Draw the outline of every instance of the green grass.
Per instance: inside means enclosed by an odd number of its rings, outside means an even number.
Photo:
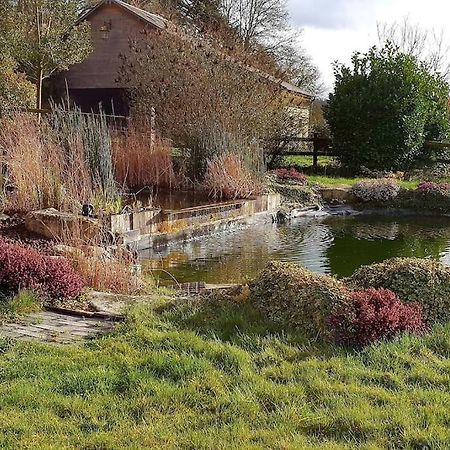
[[[297,165],[303,167],[308,167],[312,166],[313,162],[312,156],[290,155],[292,156],[284,156],[284,164],[289,165]],[[322,166],[327,166],[333,163],[336,159],[335,157],[327,156],[318,156],[318,164]]]
[[[371,347],[359,353],[347,353],[340,349],[305,340],[299,335],[284,332],[272,323],[265,323],[249,305],[206,306],[192,303],[155,314],[144,310],[132,312],[128,322],[117,329],[113,335],[79,346],[58,347],[0,340],[0,448],[91,449],[147,448],[226,449],[391,449],[447,448],[450,440],[450,327],[436,329],[426,338],[404,337],[397,342]]]
[[[31,292],[27,291],[22,291],[15,296],[11,298],[2,296],[0,294],[0,320],[12,320],[19,317],[23,315],[29,314],[40,310],[41,308],[40,302],[36,295]]]
[[[312,175],[307,177],[310,183],[318,184],[324,186],[334,186],[353,185],[353,184],[366,179],[367,178],[359,177],[348,178],[340,177],[335,177],[319,175]],[[414,189],[418,186],[419,182],[415,180],[411,181],[405,181],[403,180],[398,182],[403,188],[408,189]]]

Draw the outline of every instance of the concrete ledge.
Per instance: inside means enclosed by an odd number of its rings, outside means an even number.
[[[126,234],[124,237],[124,243],[132,245],[139,251],[150,249],[155,249],[168,246],[171,242],[182,242],[191,240],[200,237],[222,232],[230,231],[257,223],[272,223],[273,219],[273,212],[269,213],[259,213],[249,217],[241,217],[224,219],[213,222],[204,223],[195,227],[187,227],[184,229],[176,231],[141,235],[138,240],[128,240]]]
[[[256,220],[272,220],[272,215],[279,210],[281,203],[281,194],[266,194],[252,199],[232,201],[177,210],[164,210],[152,208],[121,214],[114,214],[98,220],[72,214],[63,213],[53,209],[31,212],[26,219],[26,226],[29,230],[51,239],[56,239],[67,234],[79,236],[86,241],[90,241],[104,233],[108,232],[114,235],[118,244],[128,244],[138,249],[146,249],[158,246],[165,245],[172,240],[181,241],[216,232],[228,230],[251,223]]]
[[[25,219],[25,226],[27,230],[35,233],[50,239],[56,239],[60,238],[66,234],[73,236],[74,235],[88,242],[100,234],[101,228],[98,220],[74,214],[61,212],[53,208],[48,209],[35,211],[28,214]]]
[[[322,198],[324,202],[340,202],[347,203],[347,202],[351,203],[356,201],[356,197],[352,194],[351,190],[351,186],[335,186],[331,187],[322,187],[319,191]]]
[[[171,241],[182,241],[213,233],[232,229],[249,223],[254,218],[264,216],[271,219],[272,214],[279,209],[281,202],[280,194],[266,194],[253,199],[233,201],[195,207],[178,210],[158,210],[150,209],[135,213],[112,216],[110,220],[111,231],[117,235],[122,243],[132,245],[139,250],[143,250],[166,245]]]

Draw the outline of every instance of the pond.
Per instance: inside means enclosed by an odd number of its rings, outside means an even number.
[[[396,217],[380,215],[358,215],[345,217],[329,216],[322,218],[307,218],[299,219],[287,225],[259,225],[227,233],[213,235],[185,243],[175,243],[164,250],[147,252],[142,254],[144,270],[150,271],[162,282],[167,282],[173,277],[179,282],[235,283],[245,281],[256,276],[269,260],[277,260],[293,262],[305,266],[315,272],[336,275],[340,277],[347,276],[362,265],[378,262],[397,256],[429,257],[450,265],[450,218],[429,216],[408,216]]]

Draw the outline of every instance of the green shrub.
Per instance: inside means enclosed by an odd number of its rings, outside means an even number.
[[[441,189],[421,191],[417,189],[418,190],[403,190],[394,201],[394,206],[398,207],[407,208],[424,211],[435,211],[441,213],[445,213],[450,212],[450,190]]]
[[[34,86],[27,80],[23,74],[16,72],[16,64],[13,59],[3,52],[6,50],[2,47],[0,41],[0,45],[2,48],[0,54],[0,116],[12,108],[29,107],[33,105],[34,99]]]
[[[352,187],[351,191],[353,195],[364,202],[368,202],[372,201],[377,202],[385,202],[396,198],[400,190],[400,186],[396,180],[387,178],[366,180],[355,183]]]
[[[358,270],[347,280],[351,287],[361,289],[372,287],[389,289],[396,293],[402,301],[410,303],[419,303],[423,309],[423,316],[427,324],[444,323],[450,321],[450,269],[442,264],[431,260],[415,258],[395,258],[376,264],[362,267]]]
[[[425,140],[441,140],[446,138],[449,130],[448,109],[449,86],[441,75],[430,73],[427,67],[413,56],[402,53],[389,43],[385,48],[380,50],[374,47],[366,54],[354,53],[351,66],[339,65],[335,67],[335,91],[330,97],[326,114],[333,138],[333,146],[341,161],[345,166],[355,169],[362,168],[388,170],[402,170],[414,166],[423,156],[423,145]]]
[[[324,338],[328,338],[328,331],[327,320],[329,316],[346,303],[350,293],[348,289],[339,281],[329,276],[316,274],[304,268],[291,263],[275,262],[270,262],[257,278],[250,284],[251,299],[262,313],[272,320],[284,323],[297,328],[311,335],[319,335]]]

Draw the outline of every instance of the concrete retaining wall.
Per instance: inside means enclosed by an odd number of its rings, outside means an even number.
[[[151,209],[135,212],[110,216],[105,222],[106,226],[126,244],[130,244],[140,249],[146,249],[166,245],[169,241],[178,240],[187,240],[195,237],[229,229],[248,223],[255,219],[265,216],[270,218],[280,207],[281,199],[279,194],[266,194],[253,199],[228,202],[177,210],[171,210]]]
[[[240,225],[247,224],[261,217],[271,218],[272,214],[276,213],[280,207],[281,199],[279,194],[266,194],[253,199],[227,202],[178,210],[146,209],[141,211],[112,215],[98,219],[88,218],[73,214],[63,213],[53,209],[38,211],[29,214],[26,219],[26,226],[28,230],[53,239],[58,239],[66,233],[77,234],[87,242],[93,240],[100,241],[103,235],[108,236],[112,233],[119,243],[129,244],[138,249],[147,249],[158,246],[165,245],[172,240],[187,240],[191,238],[224,230],[228,230]]]

